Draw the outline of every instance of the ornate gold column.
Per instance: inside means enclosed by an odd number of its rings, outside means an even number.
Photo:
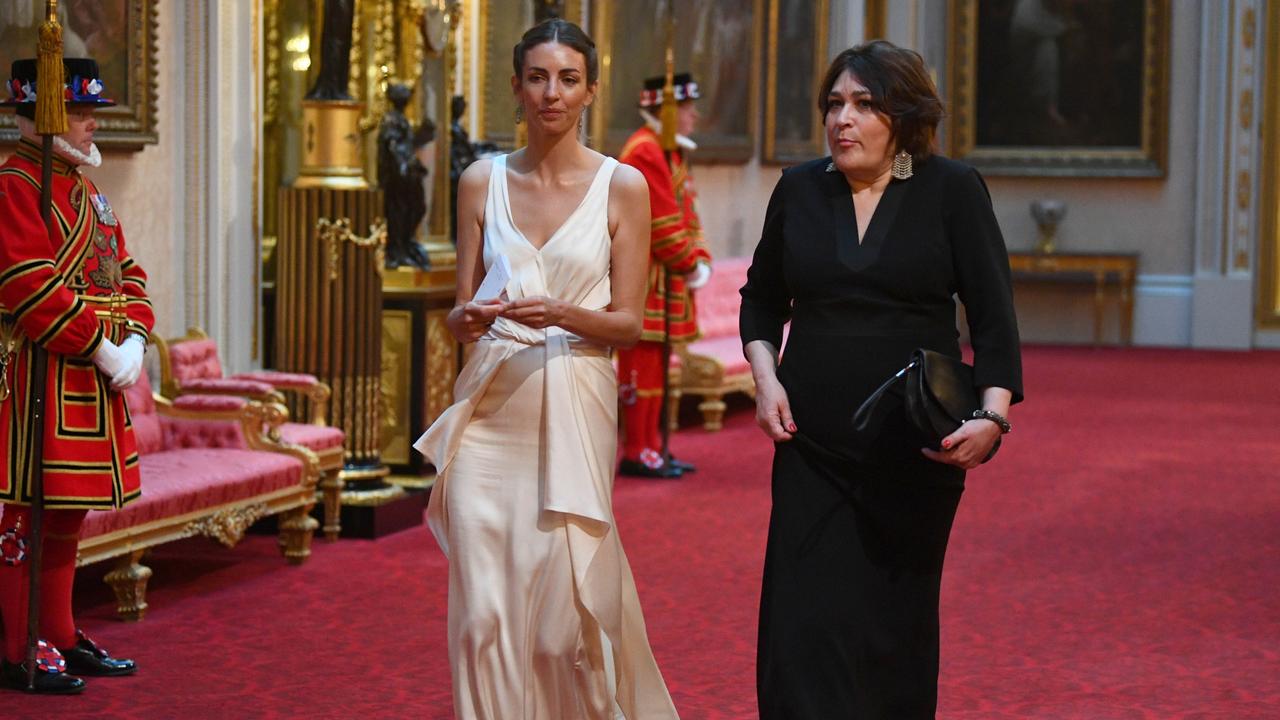
[[[354,489],[362,481],[384,477],[387,471],[379,459],[377,388],[381,367],[382,247],[385,243],[385,224],[381,216],[382,200],[380,191],[320,187],[290,187],[280,190],[280,205],[275,350],[276,366],[283,371],[312,373],[332,387],[328,422],[347,433],[345,478]],[[308,408],[291,408],[294,417],[308,417]]]

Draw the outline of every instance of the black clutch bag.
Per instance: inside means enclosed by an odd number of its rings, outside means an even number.
[[[867,398],[854,414],[852,425],[865,443],[877,434],[888,409],[886,398],[894,397],[890,392],[901,382],[903,402],[908,419],[933,449],[939,449],[941,441],[956,430],[981,407],[978,391],[974,384],[973,368],[960,360],[931,350],[917,349],[912,354],[908,364],[892,376]],[[994,455],[999,441],[987,459]]]

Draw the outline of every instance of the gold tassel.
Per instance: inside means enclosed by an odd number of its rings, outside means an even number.
[[[667,151],[673,151],[677,149],[677,143],[676,139],[678,122],[677,105],[674,95],[674,85],[670,74],[663,91],[664,95],[660,118],[662,127],[661,144],[663,149]]]
[[[55,135],[64,133],[68,131],[66,108],[64,98],[66,81],[64,75],[62,28],[56,18],[56,0],[48,0],[48,19],[40,26],[37,56],[37,91],[35,119],[36,133],[43,135]]]
[[[674,0],[668,0],[666,24],[665,77],[660,118],[662,128],[661,139],[661,146],[664,151],[671,152],[677,150],[677,143],[676,139],[678,119],[674,88],[674,55],[675,27]]]

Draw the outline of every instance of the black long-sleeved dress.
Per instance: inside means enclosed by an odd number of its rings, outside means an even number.
[[[947,539],[964,484],[965,471],[926,459],[919,450],[926,444],[911,427],[898,403],[875,438],[854,439],[851,418],[859,404],[921,347],[960,357],[954,294],[966,305],[978,385],[1007,388],[1021,401],[1021,366],[1006,250],[984,182],[972,167],[938,156],[916,163],[913,177],[888,184],[860,245],[850,188],[826,158],[785,170],[774,191],[742,297],[740,328],[743,344],[763,339],[780,348],[784,323],[792,322],[777,376],[786,390],[799,435],[776,446],[773,468],[773,500],[761,601],[757,674],[762,719],[933,718],[937,697],[939,585]]]

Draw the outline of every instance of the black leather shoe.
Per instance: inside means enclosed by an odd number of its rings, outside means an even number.
[[[77,631],[78,642],[72,649],[60,650],[66,661],[68,671],[77,675],[96,677],[111,677],[133,675],[138,668],[133,660],[112,658],[106,651],[100,648],[81,631]]]
[[[78,694],[84,691],[85,683],[82,679],[63,672],[50,672],[38,670],[35,674],[34,693],[41,694],[58,694],[63,695]],[[6,660],[0,660],[0,681],[5,687],[27,691],[27,674],[25,668],[25,663],[10,663]]]
[[[683,473],[691,473],[696,472],[696,468],[693,464],[682,461],[672,457],[669,459],[667,464],[673,468],[679,470]]]
[[[619,475],[656,479],[679,479],[684,472],[671,465],[665,464],[652,468],[638,461],[626,459],[622,459],[619,468]]]

